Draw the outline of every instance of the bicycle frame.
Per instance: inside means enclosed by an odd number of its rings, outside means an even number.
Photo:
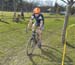
[[[32,34],[32,38],[31,39],[35,40],[35,43],[37,43],[39,39],[38,38],[38,33],[35,31],[33,31]]]
[[[39,39],[38,36],[38,32],[37,34],[36,30],[32,32],[32,35],[27,46],[27,55],[31,55],[33,52],[35,48],[36,44],[38,44]]]

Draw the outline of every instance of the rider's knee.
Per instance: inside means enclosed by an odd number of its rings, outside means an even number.
[[[33,30],[35,28],[35,24],[33,24],[32,27]]]
[[[42,30],[39,29],[38,31],[39,35],[42,35]]]

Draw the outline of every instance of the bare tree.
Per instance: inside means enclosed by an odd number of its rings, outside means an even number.
[[[16,14],[16,0],[13,0],[13,4],[14,10],[13,20],[15,20]]]
[[[68,23],[70,12],[72,6],[75,2],[74,0],[66,0],[68,1],[63,0],[61,0],[67,4],[66,7],[66,12],[64,22],[62,34],[62,43],[64,44],[66,32],[66,30]]]
[[[57,4],[57,0],[56,0],[55,5],[55,10],[56,14],[59,14],[59,9],[60,7],[58,3]]]

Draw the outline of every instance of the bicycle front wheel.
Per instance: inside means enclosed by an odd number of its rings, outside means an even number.
[[[27,55],[28,55],[32,54],[36,44],[36,40],[35,40],[31,38],[28,43],[27,48]]]

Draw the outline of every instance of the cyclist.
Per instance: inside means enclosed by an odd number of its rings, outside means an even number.
[[[41,15],[41,11],[39,7],[37,7],[33,9],[33,13],[31,17],[28,25],[28,29],[32,28],[32,31],[33,33],[36,27],[36,30],[39,35],[38,47],[41,48],[42,40],[42,32],[44,28],[44,18],[42,13]],[[33,21],[33,20],[35,20],[34,24]]]

